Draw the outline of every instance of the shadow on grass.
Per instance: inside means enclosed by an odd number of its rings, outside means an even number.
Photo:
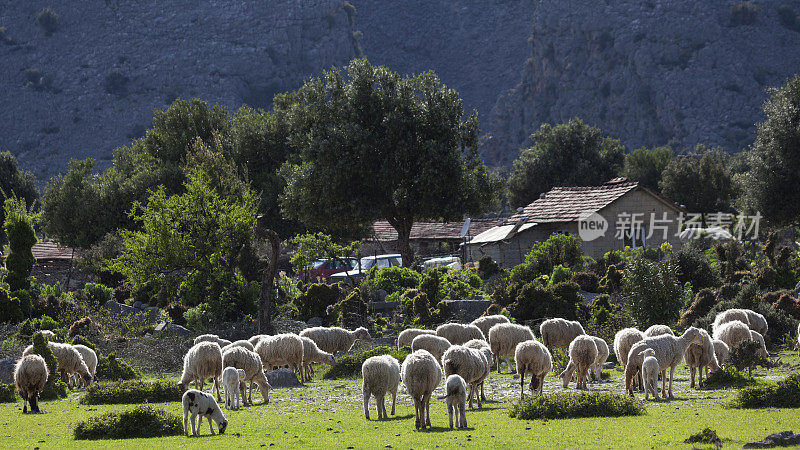
[[[376,419],[371,417],[369,421],[380,422],[402,420],[404,420],[414,418],[414,414],[406,414],[406,415],[399,416],[401,415],[392,416],[382,419]]]
[[[453,432],[470,431],[474,431],[475,429],[474,427],[458,428],[454,428],[435,426],[431,426],[430,428],[417,430],[418,431],[428,433],[434,433]]]

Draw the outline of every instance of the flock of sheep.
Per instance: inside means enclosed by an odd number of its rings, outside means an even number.
[[[474,399],[480,408],[486,399],[483,386],[493,364],[501,371],[501,358],[511,370],[510,357],[514,358],[520,382],[520,397],[524,398],[525,376],[530,377],[530,390],[541,395],[546,375],[553,370],[552,350],[566,347],[569,357],[568,365],[559,375],[565,388],[574,380],[578,389],[586,389],[590,376],[599,381],[602,367],[610,353],[608,344],[601,338],[587,335],[580,323],[559,318],[546,320],[540,325],[541,343],[529,327],[512,323],[503,315],[482,316],[469,324],[450,323],[439,326],[436,330],[406,329],[397,338],[397,347],[411,346],[412,352],[401,364],[391,355],[373,356],[362,364],[364,415],[369,420],[369,399],[375,397],[378,420],[388,416],[384,402],[386,394],[392,395],[391,415],[395,414],[396,396],[401,380],[415,403],[415,428],[430,427],[430,401],[435,390],[445,376],[445,395],[451,426],[466,427],[466,403],[472,408]],[[271,388],[264,370],[287,366],[304,382],[311,379],[311,363],[336,364],[336,353],[349,351],[357,339],[372,341],[364,327],[351,331],[336,327],[314,327],[303,330],[300,334],[256,335],[249,339],[232,342],[210,334],[198,336],[185,356],[179,387],[183,390],[184,432],[188,435],[189,414],[193,436],[203,418],[207,418],[213,435],[212,420],[223,434],[228,424],[218,403],[221,399],[220,386],[225,390],[225,408],[238,408],[239,404],[252,405],[252,387],[258,386],[266,405]],[[613,345],[614,352],[624,369],[626,391],[632,396],[637,388],[659,400],[657,380],[662,377],[661,396],[671,398],[675,367],[685,360],[691,371],[691,387],[695,387],[695,372],[700,384],[704,372],[719,370],[731,347],[749,339],[760,343],[760,356],[768,357],[764,341],[768,324],[762,315],[747,309],[731,309],[718,314],[712,327],[712,334],[692,326],[678,337],[668,326],[655,325],[642,332],[634,328],[626,328],[616,333]],[[75,374],[87,386],[92,382],[98,356],[85,346],[55,343],[51,334],[48,344],[59,364],[62,379],[66,381]],[[17,364],[13,377],[24,401],[23,413],[29,401],[33,412],[38,412],[37,397],[49,375],[43,359],[28,346]],[[203,392],[204,381],[211,379],[216,397]],[[669,368],[669,388],[666,374]],[[188,389],[193,381],[195,389]]]

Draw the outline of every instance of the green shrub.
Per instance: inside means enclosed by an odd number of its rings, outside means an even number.
[[[716,270],[711,264],[706,255],[693,245],[685,245],[673,253],[678,272],[678,280],[682,285],[689,281],[695,289],[711,288],[719,286],[721,282]]]
[[[368,308],[366,301],[362,297],[358,288],[351,291],[344,299],[337,303],[328,307],[326,311],[328,316],[334,319],[338,325],[347,328],[356,328],[365,325],[367,316]]]
[[[412,269],[404,267],[391,267],[380,270],[370,271],[369,276],[371,279],[371,283],[374,289],[381,289],[391,295],[396,292],[401,293],[405,292],[407,289],[411,289],[419,287],[422,276],[417,272]]]
[[[38,26],[42,29],[46,36],[50,36],[57,30],[59,21],[59,17],[57,13],[51,8],[44,8],[38,13],[36,21]]]
[[[483,279],[485,280],[501,272],[502,268],[488,255],[485,255],[479,260],[478,265],[478,272]]]
[[[407,289],[400,297],[402,308],[406,315],[406,322],[412,324],[428,324],[437,314],[433,312],[427,294],[416,289]]]
[[[709,428],[705,428],[705,429],[698,433],[692,435],[683,442],[688,443],[692,443],[690,444],[698,443],[714,445],[718,448],[722,447],[721,441],[715,431]]]
[[[524,262],[511,270],[511,277],[513,281],[525,283],[529,282],[541,275],[550,275],[557,264],[563,265],[574,270],[579,270],[583,268],[583,262],[580,241],[577,236],[560,234],[553,234],[545,241],[534,243],[531,251],[527,254]]]
[[[74,436],[76,440],[145,438],[171,436],[183,434],[183,427],[181,419],[178,415],[148,406],[138,406],[133,409],[120,412],[114,411],[79,422],[74,428]]]
[[[93,383],[88,389],[85,396],[79,402],[88,405],[109,404],[156,403],[181,401],[182,393],[176,382],[170,380],[142,381],[130,380],[132,381],[106,382]]]
[[[636,416],[645,414],[645,408],[639,400],[631,397],[608,393],[579,393],[573,394],[557,393],[555,394],[543,395],[528,397],[521,401],[513,404],[510,413],[511,417],[523,420],[601,417]]]
[[[783,293],[772,305],[775,309],[784,313],[793,318],[798,319],[800,318],[800,302],[789,293]]]
[[[579,287],[576,283],[568,282],[559,283],[551,286],[545,286],[534,280],[522,287],[517,296],[515,302],[510,305],[509,309],[513,317],[519,321],[523,321],[549,317],[561,317],[572,320],[576,319],[578,306],[581,302],[582,298],[579,293]]]
[[[756,379],[750,376],[743,374],[731,366],[725,369],[716,371],[711,373],[702,386],[703,389],[721,389],[734,387],[739,388],[753,385],[759,383]]]
[[[16,402],[16,390],[14,384],[8,384],[0,383],[0,403],[12,403]]]
[[[800,29],[800,21],[798,21],[798,17],[796,12],[789,4],[783,4],[778,7],[778,15],[781,22],[784,27],[790,30],[797,31]]]
[[[747,1],[741,1],[731,6],[730,11],[730,21],[732,26],[747,25],[751,25],[755,23],[758,17],[759,9],[753,2]]]
[[[74,337],[81,334],[86,335],[90,335],[96,333],[100,327],[94,323],[90,317],[84,317],[74,322],[70,327],[68,331],[68,337]]]
[[[136,370],[123,360],[117,358],[114,352],[106,356],[100,357],[98,363],[96,373],[96,380],[109,381],[137,380],[141,378],[141,376]]]
[[[599,291],[611,294],[621,289],[623,278],[623,274],[616,265],[609,265],[604,276],[600,279],[599,286]]]
[[[677,278],[677,266],[670,260],[654,262],[642,256],[635,256],[628,262],[624,271],[623,283],[624,291],[623,301],[633,317],[643,328],[655,324],[674,324],[679,317],[680,311],[683,306],[682,300],[684,293],[683,287]]]
[[[214,315],[210,312],[210,306],[206,303],[200,303],[196,307],[190,308],[183,313],[187,328],[196,332],[201,332],[209,330],[214,319]]]
[[[319,283],[313,283],[306,286],[303,292],[295,298],[293,302],[297,309],[300,320],[307,320],[313,317],[327,318],[327,311],[328,307],[337,303],[343,298],[344,292],[340,283],[331,284]]]
[[[114,299],[115,291],[111,288],[101,284],[95,283],[86,283],[84,290],[90,305],[96,306],[100,306],[113,299]]]
[[[570,280],[580,286],[581,290],[589,292],[598,292],[599,290],[600,279],[595,273],[586,271],[578,272],[573,274]]]
[[[682,327],[689,327],[699,318],[705,316],[714,307],[717,302],[713,291],[707,287],[699,291],[695,296],[694,300],[690,306],[682,315],[678,323]]]
[[[740,372],[747,368],[750,375],[754,366],[759,365],[766,367],[769,367],[769,362],[762,357],[758,355],[760,348],[760,343],[750,339],[747,339],[729,349],[728,361]]]
[[[572,273],[570,269],[560,264],[555,266],[550,276],[549,282],[551,285],[563,282],[569,281],[572,275]]]
[[[776,383],[751,387],[740,390],[735,396],[731,402],[731,406],[738,408],[757,408],[776,407],[795,408],[800,407],[800,374],[793,374],[782,380]]]
[[[401,364],[406,356],[410,353],[410,349],[406,347],[398,350],[392,347],[382,346],[366,350],[349,354],[337,359],[336,364],[329,369],[323,376],[323,379],[336,379],[357,377],[361,376],[361,367],[364,361],[373,356],[378,356],[386,354],[390,355],[398,359]]]
[[[37,240],[34,230],[34,226],[38,220],[38,215],[29,212],[24,198],[11,197],[5,199],[4,205],[6,217],[3,226],[8,240],[9,252],[5,261],[7,272],[6,281],[12,291],[30,289],[30,274],[36,262],[32,252],[32,247],[36,244]]]
[[[0,287],[0,323],[9,323],[14,324],[18,323],[24,319],[24,314],[19,299],[16,297],[12,297],[8,291]]]

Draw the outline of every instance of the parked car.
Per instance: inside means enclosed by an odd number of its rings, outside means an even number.
[[[349,271],[337,273],[330,277],[330,282],[343,282],[348,283],[360,279],[373,267],[380,269],[391,267],[397,267],[402,266],[402,259],[400,254],[385,254],[373,256],[360,258],[360,265]]]
[[[309,270],[302,270],[298,273],[298,277],[302,280],[315,280],[320,279],[327,282],[333,274],[347,271],[357,267],[359,261],[355,258],[341,258],[341,261],[337,260],[318,260],[314,262]]]

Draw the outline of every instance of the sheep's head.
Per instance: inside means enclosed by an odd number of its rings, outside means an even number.
[[[184,382],[182,381],[177,384],[179,388],[182,392],[185,392],[187,389],[187,384]]]
[[[88,373],[84,373],[86,374],[81,374],[81,378],[82,378],[87,387],[90,386],[93,380],[93,376]]]
[[[363,327],[360,327],[355,330],[355,335],[356,339],[360,339],[365,340],[372,343],[372,339],[367,329]]]
[[[222,422],[218,424],[219,428],[219,434],[224,434],[228,424],[228,421],[224,419],[223,420]]]
[[[646,358],[650,356],[655,356],[655,352],[654,349],[650,348],[648,348],[643,351],[642,352],[643,358]]]
[[[701,345],[703,344],[703,335],[701,332],[701,330],[695,327],[690,327],[683,333],[682,337],[683,337],[691,342]]]
[[[334,355],[330,354],[327,354],[325,358],[325,363],[332,366],[336,363]]]

